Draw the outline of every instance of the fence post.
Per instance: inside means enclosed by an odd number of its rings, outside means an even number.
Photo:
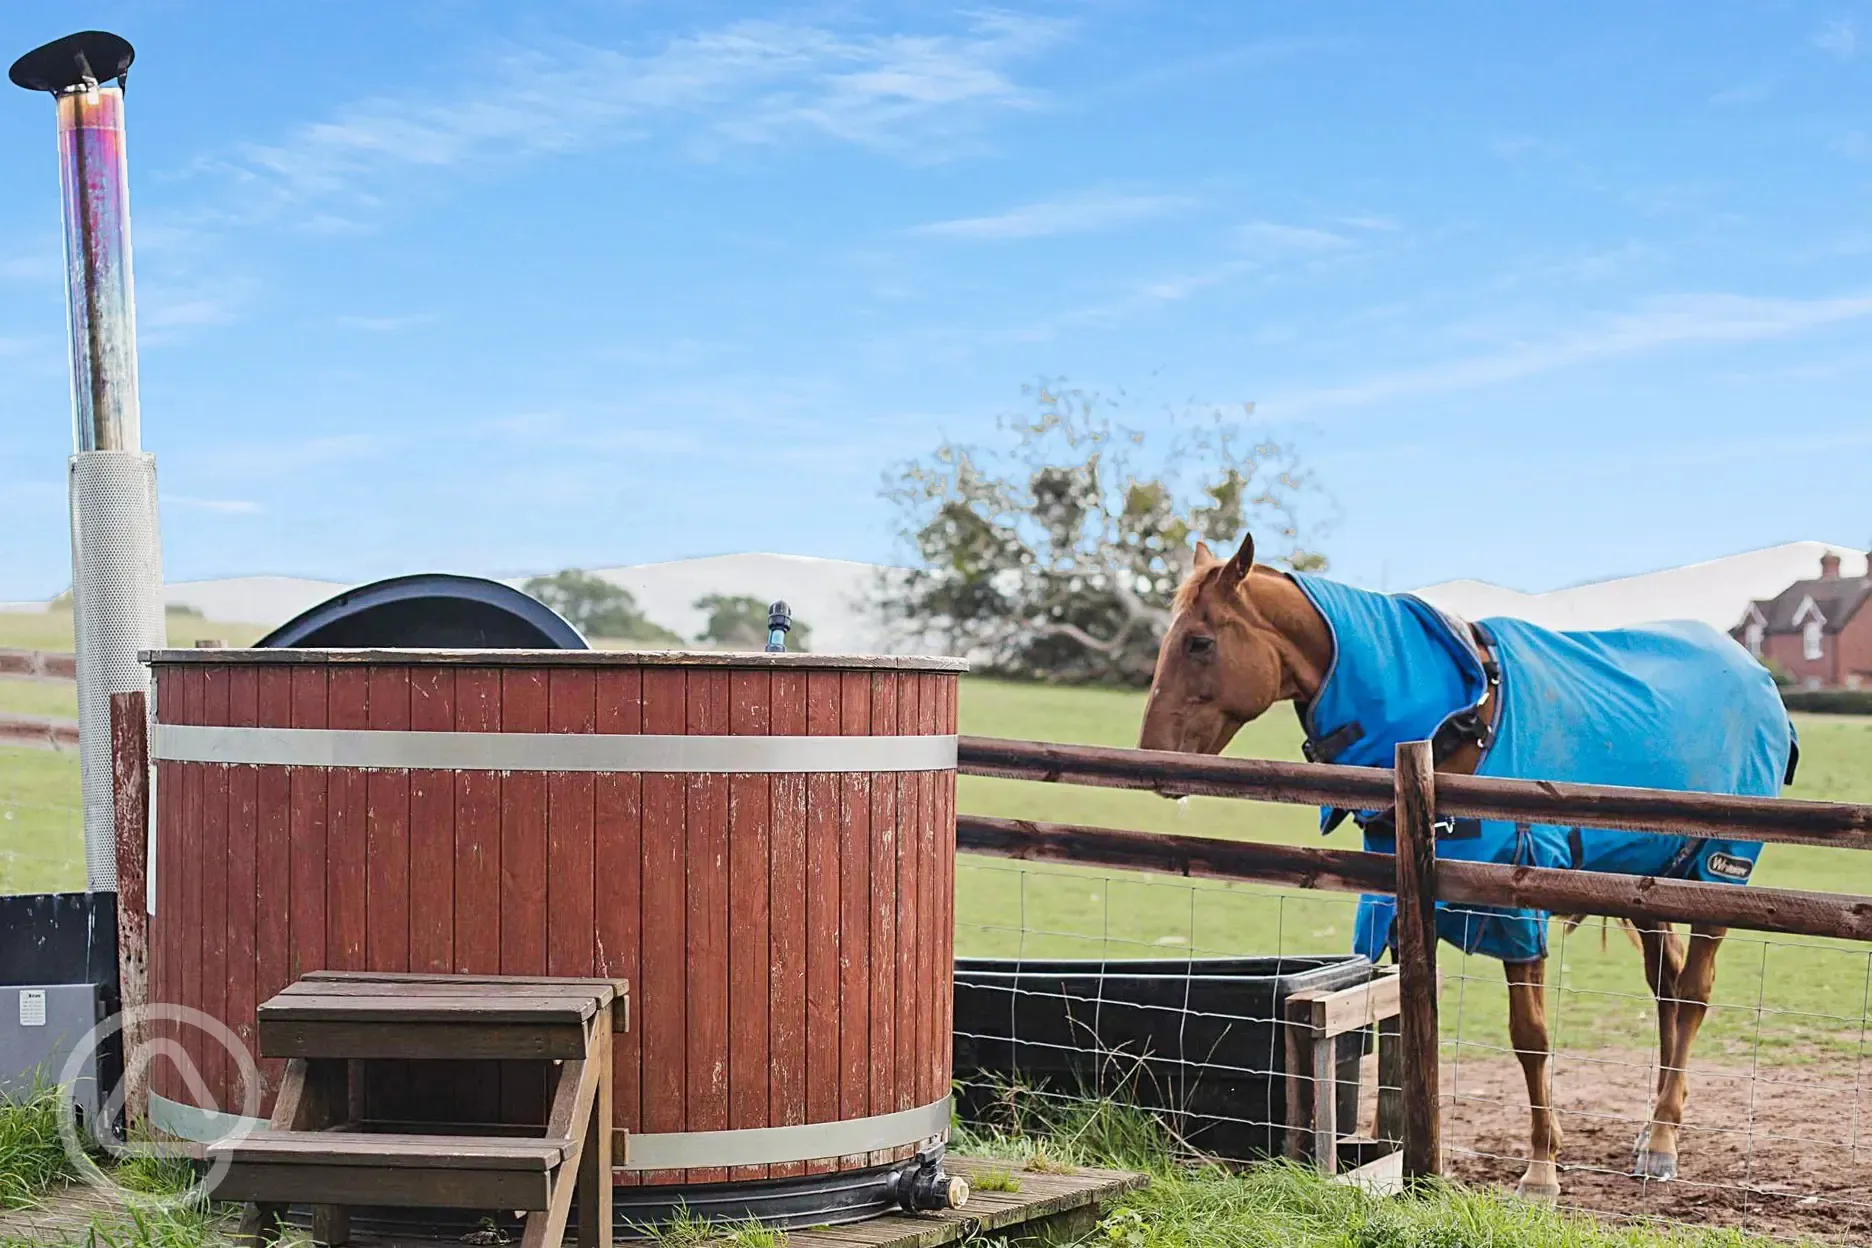
[[[1436,958],[1437,942],[1435,900],[1435,800],[1432,752],[1429,742],[1399,743],[1395,754],[1396,910],[1394,946],[1400,971],[1400,1029],[1403,1100],[1403,1170],[1406,1181],[1415,1181],[1440,1174],[1439,1035]]]
[[[109,703],[117,875],[118,962],[121,1009],[127,1017],[121,1036],[124,1064],[124,1110],[126,1131],[133,1131],[147,1119],[146,1067],[140,1052],[147,1038],[136,1013],[147,1003],[147,964],[148,918],[146,902],[149,768],[145,695],[139,691],[112,693]]]

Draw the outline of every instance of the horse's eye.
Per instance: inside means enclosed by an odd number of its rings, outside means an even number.
[[[1186,640],[1186,652],[1194,656],[1205,656],[1211,654],[1215,648],[1215,638],[1211,636],[1192,634]]]

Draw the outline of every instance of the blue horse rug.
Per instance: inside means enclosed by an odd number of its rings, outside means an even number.
[[[1292,577],[1326,618],[1335,642],[1335,659],[1313,701],[1300,709],[1311,758],[1348,765],[1390,767],[1399,742],[1433,739],[1448,726],[1472,720],[1498,669],[1500,706],[1477,775],[1774,797],[1791,774],[1797,747],[1791,723],[1769,673],[1731,638],[1702,623],[1676,622],[1608,631],[1558,632],[1504,617],[1476,624],[1492,655],[1492,665],[1465,626],[1414,596],[1378,594],[1295,572]],[[1757,843],[1707,840],[1614,830],[1457,819],[1439,831],[1438,855],[1452,859],[1746,884],[1762,847]],[[1513,962],[1547,956],[1545,911],[1438,904],[1438,932],[1463,950]],[[1354,941],[1356,952],[1374,960],[1390,944],[1396,903],[1390,896],[1361,897]],[[1356,812],[1369,851],[1392,853],[1396,847],[1389,812]],[[1322,810],[1322,831],[1331,831],[1349,812]]]

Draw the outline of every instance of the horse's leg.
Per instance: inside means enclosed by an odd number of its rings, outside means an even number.
[[[1637,1146],[1635,1169],[1638,1176],[1665,1181],[1676,1177],[1679,1142],[1687,1084],[1687,1067],[1690,1050],[1703,1021],[1713,987],[1716,956],[1726,928],[1693,925],[1691,929],[1689,946],[1676,982],[1674,1020],[1668,1054],[1663,1058],[1658,1097],[1651,1118]]]
[[[1563,1138],[1552,1109],[1549,1029],[1546,1014],[1544,960],[1503,963],[1508,982],[1510,1035],[1526,1079],[1531,1118],[1529,1165],[1517,1188],[1520,1195],[1531,1199],[1556,1200],[1560,1192],[1556,1162]]]
[[[1639,936],[1646,978],[1657,1002],[1659,1059],[1654,1100],[1663,1094],[1665,1073],[1670,1065],[1675,1032],[1678,983],[1684,963],[1684,947],[1669,923],[1645,919],[1632,924]]]

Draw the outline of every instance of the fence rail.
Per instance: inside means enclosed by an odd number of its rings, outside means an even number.
[[[971,853],[1341,891],[1393,894],[1398,902],[1394,955],[1399,968],[1404,1175],[1416,1180],[1441,1172],[1435,902],[1522,907],[1566,914],[1678,921],[1796,935],[1872,940],[1872,898],[1856,896],[1438,859],[1435,850],[1438,818],[1460,816],[1715,838],[1872,849],[1872,806],[1435,774],[1427,741],[1401,744],[1395,770],[1290,763],[964,736],[959,744],[958,771],[967,775],[1153,791],[1169,796],[1199,795],[1394,812],[1397,851],[1395,856],[959,814],[958,849]]]
[[[1666,834],[1872,850],[1872,806],[1440,774],[1435,779],[1439,815],[1620,829]],[[1393,772],[1383,769],[1190,755],[1166,752],[1024,741],[969,736],[959,743],[959,770],[970,775],[1150,791],[1168,796],[1203,795],[1361,810],[1389,809],[1395,801]]]
[[[7,648],[0,648],[0,676],[8,676],[61,681],[76,681],[76,655],[69,652],[57,652]]]

